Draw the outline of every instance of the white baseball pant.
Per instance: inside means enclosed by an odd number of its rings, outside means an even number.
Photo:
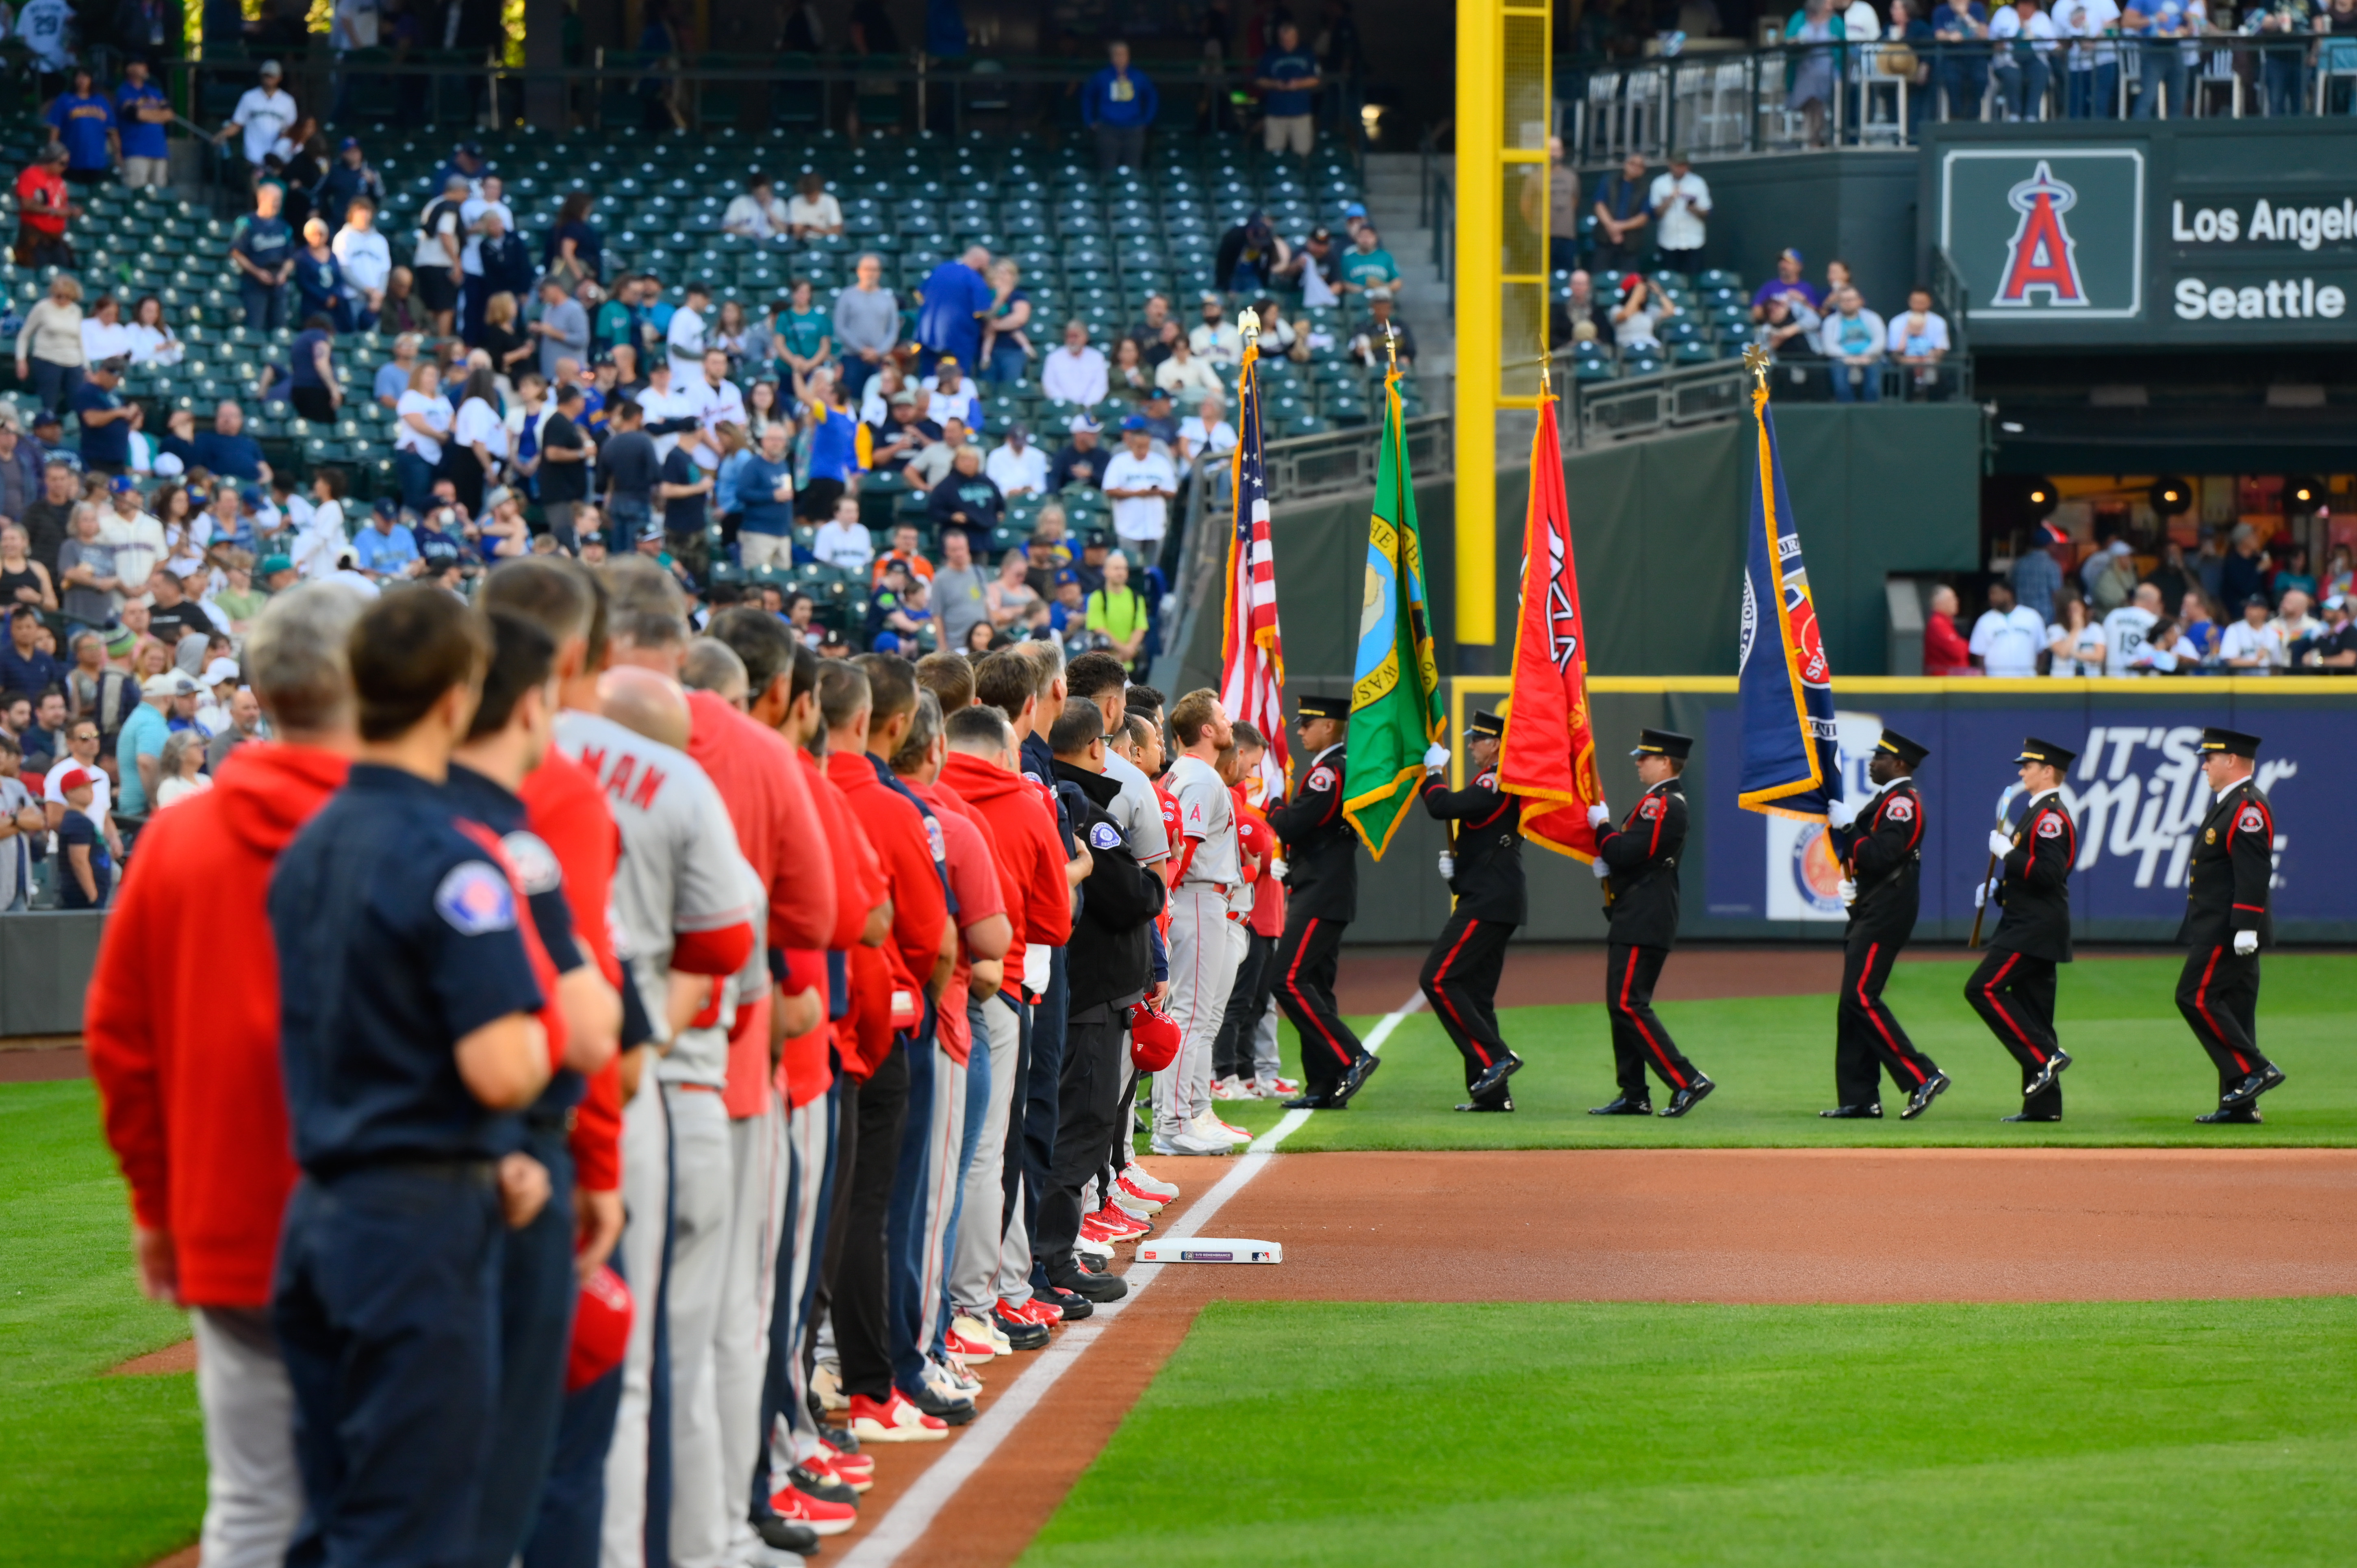
[[[782,1234],[788,1176],[785,1121],[775,1088],[763,1084],[761,1108],[754,1116],[729,1121],[733,1185],[726,1266],[714,1348],[723,1505],[729,1531],[729,1558],[740,1562],[759,1544],[749,1519],[748,1488],[760,1449],[761,1397],[768,1373],[779,1248]]]
[[[916,1348],[920,1356],[931,1357],[942,1337],[950,1260],[955,1242],[952,1219],[962,1187],[966,1103],[967,1066],[955,1060],[936,1037],[932,1092],[927,1135],[930,1152],[922,1197],[920,1313]]]
[[[995,1302],[994,1281],[1004,1232],[998,1219],[1004,1204],[1003,1164],[1012,1098],[1017,1089],[1020,1025],[1013,1004],[1002,993],[982,1006],[989,1038],[975,1045],[989,1051],[991,1099],[979,1136],[979,1153],[965,1176],[962,1213],[949,1274],[949,1298],[958,1308],[985,1320]]]
[[[1212,884],[1186,881],[1171,893],[1171,918],[1168,935],[1170,986],[1166,1008],[1183,1036],[1178,1054],[1168,1070],[1155,1075],[1155,1128],[1157,1137],[1174,1136],[1211,1107],[1210,1086],[1213,1048],[1239,961],[1225,897]]]
[[[724,1481],[715,1347],[729,1261],[729,1236],[734,1184],[729,1122],[720,1092],[705,1087],[675,1083],[664,1086],[672,1123],[673,1185],[672,1254],[667,1295],[671,1358],[673,1483],[670,1521],[672,1568],[718,1568],[730,1542],[728,1498],[742,1495]]]
[[[784,1227],[790,1272],[771,1329],[787,1348],[789,1399],[770,1436],[771,1492],[784,1482],[784,1471],[817,1452],[819,1434],[809,1409],[809,1379],[803,1350],[809,1326],[806,1314],[812,1289],[821,1200],[830,1161],[837,1101],[831,1091],[787,1112],[784,1122],[791,1198]]]
[[[1252,1050],[1256,1080],[1271,1083],[1281,1075],[1281,1058],[1278,1039],[1279,1009],[1273,993],[1254,1030]]]
[[[644,1568],[652,1360],[657,1302],[662,1289],[666,1225],[670,1133],[665,1102],[650,1057],[635,1094],[624,1108],[620,1143],[625,1226],[618,1252],[635,1305],[627,1344],[615,1433],[607,1460],[599,1568]]]
[[[306,1503],[293,1447],[291,1385],[264,1308],[199,1308],[193,1312],[198,1394],[202,1411],[207,1466],[207,1499],[200,1537],[200,1558],[209,1568],[280,1568]]]

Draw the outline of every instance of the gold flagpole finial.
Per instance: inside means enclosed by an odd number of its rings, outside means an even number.
[[[1764,347],[1757,344],[1745,348],[1742,357],[1745,367],[1755,376],[1757,387],[1765,390],[1770,367],[1771,363],[1771,356]]]
[[[1383,323],[1384,328],[1384,345],[1390,371],[1395,374],[1397,366],[1396,354],[1397,329],[1394,324],[1387,320]]]
[[[1244,343],[1248,346],[1254,344],[1261,331],[1261,323],[1257,312],[1249,306],[1238,313],[1237,323],[1240,334]]]

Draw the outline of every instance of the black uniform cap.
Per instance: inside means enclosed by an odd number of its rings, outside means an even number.
[[[2261,743],[2260,737],[2225,728],[2212,726],[2204,729],[2200,748],[2203,754],[2224,754],[2247,758],[2255,758]]]
[[[1920,765],[1928,754],[1929,748],[1885,726],[1878,740],[1877,749],[1895,756],[1910,769]]]
[[[1304,721],[1315,718],[1347,720],[1351,711],[1351,699],[1346,696],[1303,695],[1297,701],[1297,719]]]
[[[1464,732],[1467,738],[1482,737],[1498,737],[1502,736],[1504,721],[1496,712],[1488,710],[1478,710],[1472,715]]]
[[[2015,759],[2017,763],[2043,763],[2059,770],[2067,769],[2080,753],[2031,736],[2026,738],[2021,752]]]
[[[1693,743],[1691,736],[1670,731],[1642,728],[1639,746],[1631,751],[1631,756],[1657,755],[1682,760],[1689,757]]]

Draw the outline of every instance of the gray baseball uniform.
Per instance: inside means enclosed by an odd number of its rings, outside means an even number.
[[[1168,1070],[1156,1075],[1154,1093],[1156,1139],[1172,1139],[1211,1108],[1210,1090],[1212,1051],[1239,959],[1231,931],[1231,894],[1240,880],[1240,854],[1232,794],[1211,763],[1182,755],[1171,768],[1167,788],[1178,802],[1182,835],[1194,843],[1184,875],[1169,899],[1168,959],[1171,986],[1167,1009],[1183,1035],[1178,1055]]]

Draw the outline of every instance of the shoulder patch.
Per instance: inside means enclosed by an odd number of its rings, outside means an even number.
[[[1891,799],[1886,810],[1886,816],[1892,821],[1901,822],[1912,822],[1915,815],[1915,805],[1911,799],[1902,795]]]
[[[1656,820],[1662,816],[1663,809],[1663,799],[1658,796],[1648,796],[1640,805],[1638,813],[1641,818],[1647,821]]]
[[[1476,781],[1478,788],[1495,789],[1498,784],[1498,774],[1494,769],[1480,776]]]
[[[930,854],[936,862],[946,861],[945,839],[938,819],[930,813],[924,816]]]
[[[512,888],[506,876],[488,862],[469,859],[451,868],[439,882],[432,900],[436,910],[447,923],[462,935],[471,937],[513,929],[517,919]]]
[[[2241,832],[2259,832],[2265,829],[2265,816],[2255,804],[2245,804],[2237,817],[2236,829]]]
[[[2060,816],[2048,811],[2040,817],[2035,832],[2037,836],[2042,838],[2056,838],[2061,835],[2062,829]]]
[[[1336,787],[1336,776],[1330,767],[1321,765],[1312,768],[1305,782],[1305,790],[1311,792],[1328,792]]]
[[[1088,833],[1090,845],[1093,850],[1109,851],[1121,847],[1122,840],[1118,830],[1110,822],[1099,822],[1092,826]]]
[[[550,848],[537,834],[519,829],[502,836],[501,845],[515,873],[517,881],[528,897],[556,890],[562,884],[562,867]]]

